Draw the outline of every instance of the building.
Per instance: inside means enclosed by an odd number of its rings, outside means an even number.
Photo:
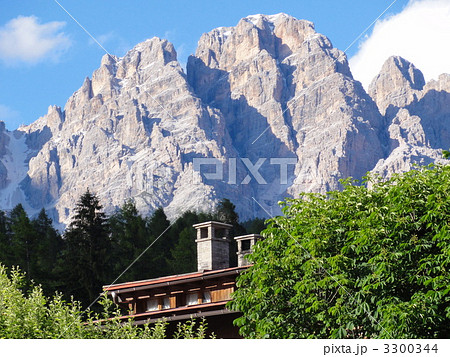
[[[163,277],[153,279],[116,284],[104,288],[112,297],[114,302],[132,313],[122,316],[123,320],[133,316],[136,324],[155,322],[164,318],[169,324],[169,333],[175,329],[177,323],[194,318],[205,318],[210,331],[220,338],[239,338],[238,328],[233,325],[233,320],[239,316],[239,312],[227,310],[226,305],[236,288],[236,277],[249,266],[245,258],[257,241],[261,239],[261,235],[253,234],[233,238],[237,243],[237,252],[230,251],[230,235],[231,225],[219,222],[210,221],[193,225],[197,232],[197,272]],[[238,265],[234,267],[230,266],[231,254],[237,254]]]

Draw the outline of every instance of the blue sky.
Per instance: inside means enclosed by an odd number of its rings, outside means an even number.
[[[172,42],[177,50],[179,61],[184,64],[190,54],[194,53],[200,35],[216,27],[236,25],[240,18],[256,13],[273,14],[284,12],[300,19],[306,19],[315,23],[316,30],[330,38],[334,46],[343,50],[391,4],[394,0],[338,0],[248,1],[238,0],[216,1],[167,1],[57,0],[64,8],[112,54],[122,56],[136,44],[154,36],[165,38]],[[104,52],[54,0],[30,0],[12,1],[0,0],[0,120],[4,120],[9,131],[15,129],[21,124],[27,124],[46,114],[49,105],[64,106],[69,96],[81,86],[85,77],[90,76],[99,65]],[[403,12],[411,5],[409,0],[398,0],[379,20],[388,20]],[[365,35],[346,52],[349,57],[355,56],[369,38]],[[449,3],[449,0],[418,0],[413,2],[442,2]]]

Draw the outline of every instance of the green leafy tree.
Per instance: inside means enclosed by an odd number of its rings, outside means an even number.
[[[342,192],[331,192],[327,195],[305,194],[299,199],[288,199],[283,205],[283,216],[273,218],[264,232],[265,240],[257,244],[249,259],[255,264],[238,277],[238,289],[229,307],[242,312],[243,316],[235,321],[244,337],[258,338],[450,338],[450,195],[450,166],[429,166],[398,175],[385,182],[369,177],[370,189],[350,181],[343,182],[344,188]]]
[[[8,275],[6,267],[0,264],[0,339],[101,339],[161,339],[167,337],[167,323],[162,321],[152,325],[148,324],[141,326],[135,325],[132,319],[124,320],[120,318],[120,312],[110,300],[104,294],[99,302],[99,312],[83,311],[79,302],[73,300],[68,303],[63,298],[61,294],[55,294],[51,299],[45,296],[40,286],[33,286],[25,292],[23,287],[27,285],[25,275],[15,268]],[[174,336],[176,338],[207,338],[206,331],[207,325],[203,320],[197,326],[194,320],[183,324],[179,324]]]
[[[60,263],[63,281],[65,281],[64,292],[69,295],[73,295],[86,306],[97,298],[103,285],[107,283],[111,278],[111,244],[109,230],[106,217],[98,198],[88,190],[80,198],[75,209],[75,214],[64,235],[65,242],[65,246]]]

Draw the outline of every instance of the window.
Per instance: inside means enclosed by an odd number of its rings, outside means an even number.
[[[196,292],[192,293],[190,293],[186,295],[186,305],[193,305],[198,304],[198,293]]]
[[[146,311],[155,311],[159,309],[158,299],[156,298],[152,299],[147,300],[147,307]]]
[[[165,309],[169,309],[171,308],[170,301],[169,297],[165,297],[163,300],[162,308]]]
[[[210,303],[211,301],[211,293],[208,291],[204,291],[203,293],[203,297],[202,302],[205,303]]]

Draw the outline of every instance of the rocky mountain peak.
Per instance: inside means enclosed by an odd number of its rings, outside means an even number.
[[[245,61],[263,52],[267,52],[270,56],[279,61],[299,51],[312,50],[316,46],[331,48],[331,43],[326,37],[315,32],[313,23],[305,20],[299,20],[287,14],[282,13],[274,15],[264,15],[260,14],[248,16],[240,20],[236,27],[220,27],[202,35],[199,41],[195,56],[201,59],[207,66],[227,70],[236,63]],[[305,41],[310,43],[305,45]]]
[[[177,61],[177,54],[174,47],[172,43],[167,40],[158,38],[159,37],[154,37],[150,39],[140,43],[132,49],[123,57],[122,61],[125,63],[134,63],[138,66],[144,66],[149,65],[154,62],[156,62],[162,65],[165,65],[173,61]]]
[[[401,107],[409,104],[417,98],[417,92],[422,90],[425,84],[425,80],[422,72],[415,67],[412,63],[399,56],[392,56],[386,60],[381,69],[380,73],[374,78],[369,87],[369,94],[376,102],[382,114],[385,114],[389,105]]]
[[[118,57],[110,54],[106,54],[102,57],[100,66],[113,66],[116,64],[119,59]]]
[[[234,27],[214,29],[201,37],[196,54],[188,59],[187,77],[195,93],[207,104],[219,110],[223,115],[234,146],[242,157],[249,157],[256,161],[258,157],[281,157],[298,158],[299,162],[291,176],[292,184],[288,192],[294,195],[301,191],[324,191],[337,186],[340,174],[361,177],[376,161],[374,157],[382,154],[379,140],[376,133],[381,129],[381,119],[373,102],[351,75],[345,54],[332,46],[327,37],[315,32],[313,23],[284,14],[272,15],[257,15],[245,17]],[[271,196],[267,187],[254,186],[255,197]],[[268,176],[275,178],[276,173],[272,171]],[[285,186],[275,188],[280,192],[284,190]],[[330,129],[337,126],[343,131]],[[353,98],[355,102],[350,102],[345,98]],[[355,117],[365,117],[359,122]],[[330,171],[336,175],[330,178]],[[359,153],[351,158],[353,152]],[[271,199],[266,200],[276,205]]]
[[[248,16],[240,21],[236,28],[247,27],[245,23],[250,24],[251,27],[255,27],[259,29],[261,34],[262,45],[267,44],[266,50],[276,58],[282,60],[286,57],[298,51],[301,47],[304,41],[309,39],[313,36],[318,36],[314,28],[314,24],[309,21],[297,19],[284,13],[280,13],[275,15],[264,15],[260,14]],[[268,41],[268,37],[275,37],[272,41]]]
[[[389,156],[379,161],[373,171],[386,177],[395,172],[410,170],[414,164],[427,164],[438,160],[442,157],[440,149],[450,147],[450,111],[449,107],[450,99],[450,75],[446,74],[441,75],[437,81],[433,80],[425,84],[423,73],[410,62],[398,56],[393,56],[386,60],[380,72],[374,79],[369,88],[369,93],[376,102],[380,111],[384,115],[388,134]]]

